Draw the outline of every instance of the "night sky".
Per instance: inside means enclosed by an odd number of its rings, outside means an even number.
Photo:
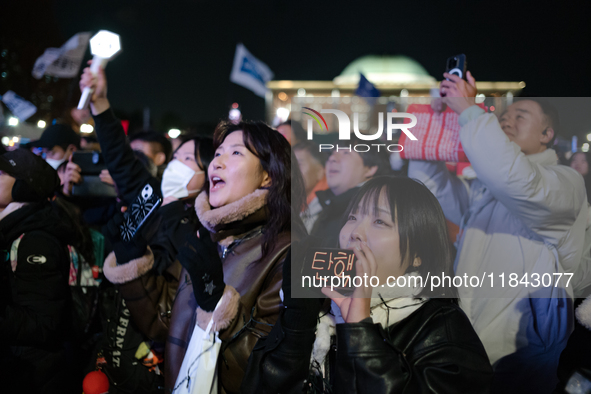
[[[219,1],[215,2],[195,1],[97,1],[63,0],[51,2],[49,8],[62,41],[52,43],[58,47],[76,32],[108,29],[121,34],[123,53],[108,66],[109,94],[113,107],[130,113],[148,106],[156,118],[176,113],[186,124],[213,123],[225,116],[231,103],[238,101],[246,118],[261,119],[264,115],[264,100],[229,80],[236,43],[241,42],[275,72],[275,79],[308,80],[332,80],[352,61],[364,55],[406,55],[420,62],[431,75],[440,80],[446,58],[457,53],[466,53],[469,68],[477,80],[498,81],[524,81],[528,84],[523,95],[540,96],[591,96],[591,30],[589,5],[574,2],[420,1],[357,2],[333,1]]]

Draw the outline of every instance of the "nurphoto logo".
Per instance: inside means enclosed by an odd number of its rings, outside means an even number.
[[[417,139],[409,129],[413,128],[417,123],[417,119],[414,114],[406,113],[389,112],[384,116],[383,112],[378,113],[378,130],[373,134],[365,134],[360,132],[359,127],[359,113],[353,112],[353,131],[357,139],[365,141],[375,141],[382,137],[384,130],[384,119],[386,119],[386,137],[388,141],[392,141],[393,132],[400,129],[411,140],[416,141]],[[303,109],[311,112],[302,112],[310,117],[307,123],[307,140],[313,140],[313,119],[319,125],[322,131],[328,132],[328,126],[326,121],[322,114],[334,114],[337,118],[338,124],[339,140],[351,140],[351,122],[349,117],[344,111],[333,109],[321,109],[320,112],[308,107],[303,107]],[[336,146],[336,150],[354,150],[358,152],[367,152],[371,149],[370,145],[364,144],[357,144],[353,146],[344,147]],[[378,152],[383,145],[390,152],[399,152],[403,150],[403,146],[398,144],[370,144],[377,147]],[[319,144],[319,151],[335,149],[335,146],[331,144]],[[394,119],[410,119],[410,123],[396,123]],[[393,150],[393,147],[398,150]]]

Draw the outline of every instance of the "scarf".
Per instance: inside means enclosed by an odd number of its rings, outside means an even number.
[[[430,299],[417,296],[424,288],[417,286],[407,286],[405,287],[397,287],[373,288],[372,292],[371,307],[370,315],[374,323],[380,323],[384,329],[397,323],[409,316]],[[317,363],[322,365],[330,347],[330,337],[336,334],[336,324],[343,324],[345,322],[339,309],[333,301],[331,304],[331,314],[326,314],[322,316],[317,327],[317,331],[312,354],[312,363]],[[411,277],[420,275],[416,272],[404,274],[407,284],[415,282],[410,280]]]
[[[207,193],[200,193],[195,200],[195,209],[200,222],[208,230],[212,233],[212,238],[223,246],[227,246],[234,241],[236,236],[243,234],[256,227],[263,225],[267,220],[267,213],[265,209],[268,190],[264,189],[257,189],[253,193],[249,194],[238,200],[218,208],[211,207]]]

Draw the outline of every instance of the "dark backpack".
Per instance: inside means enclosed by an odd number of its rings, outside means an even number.
[[[90,328],[97,317],[97,312],[99,296],[99,289],[100,281],[99,276],[102,270],[102,264],[104,260],[104,237],[98,232],[91,230],[95,254],[95,261],[100,263],[100,265],[90,266],[81,254],[77,252],[74,246],[67,245],[67,248],[70,260],[69,281],[72,299],[72,334],[77,343],[85,342],[89,333]],[[10,250],[10,263],[15,268],[18,260],[18,248],[21,240],[25,234],[23,233],[13,241]]]

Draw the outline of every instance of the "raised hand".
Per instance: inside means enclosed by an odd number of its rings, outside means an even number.
[[[90,67],[86,67],[83,71],[79,85],[82,92],[86,86],[93,89],[90,105],[91,109],[93,115],[97,115],[108,109],[110,105],[107,99],[107,82],[104,70],[101,66],[96,75],[91,74]],[[92,59],[87,64],[92,65]]]
[[[110,175],[107,169],[103,169],[99,175],[99,179],[104,183],[114,186],[115,186],[115,182],[114,181]]]
[[[346,297],[338,292],[326,287],[322,289],[323,294],[332,299],[339,308],[343,319],[348,323],[356,323],[370,317],[370,313],[372,289],[370,286],[362,286],[356,287],[351,296]],[[365,242],[361,242],[354,250],[356,258],[356,276],[363,277],[366,273],[368,280],[377,273],[377,264],[374,256],[370,249]]]
[[[131,231],[128,227],[121,228],[125,221],[125,212],[127,211],[127,207],[121,207],[121,211],[115,214],[107,224],[103,228],[103,233],[109,240],[111,244],[117,260],[117,265],[121,265],[141,257],[146,253],[148,242],[144,236],[142,231],[140,231],[128,242],[123,241],[121,234],[122,231]]]
[[[472,75],[468,70],[467,75],[467,81],[464,80],[456,75],[444,73],[444,77],[448,79],[441,81],[440,91],[441,95],[444,99],[443,102],[449,106],[453,110],[457,113],[460,114],[466,109],[475,104],[475,98],[477,93],[476,82]]]
[[[66,166],[63,177],[62,193],[67,196],[71,196],[73,185],[82,182],[83,180],[81,173],[81,168],[77,164],[72,161],[74,155],[70,155],[69,160]]]

